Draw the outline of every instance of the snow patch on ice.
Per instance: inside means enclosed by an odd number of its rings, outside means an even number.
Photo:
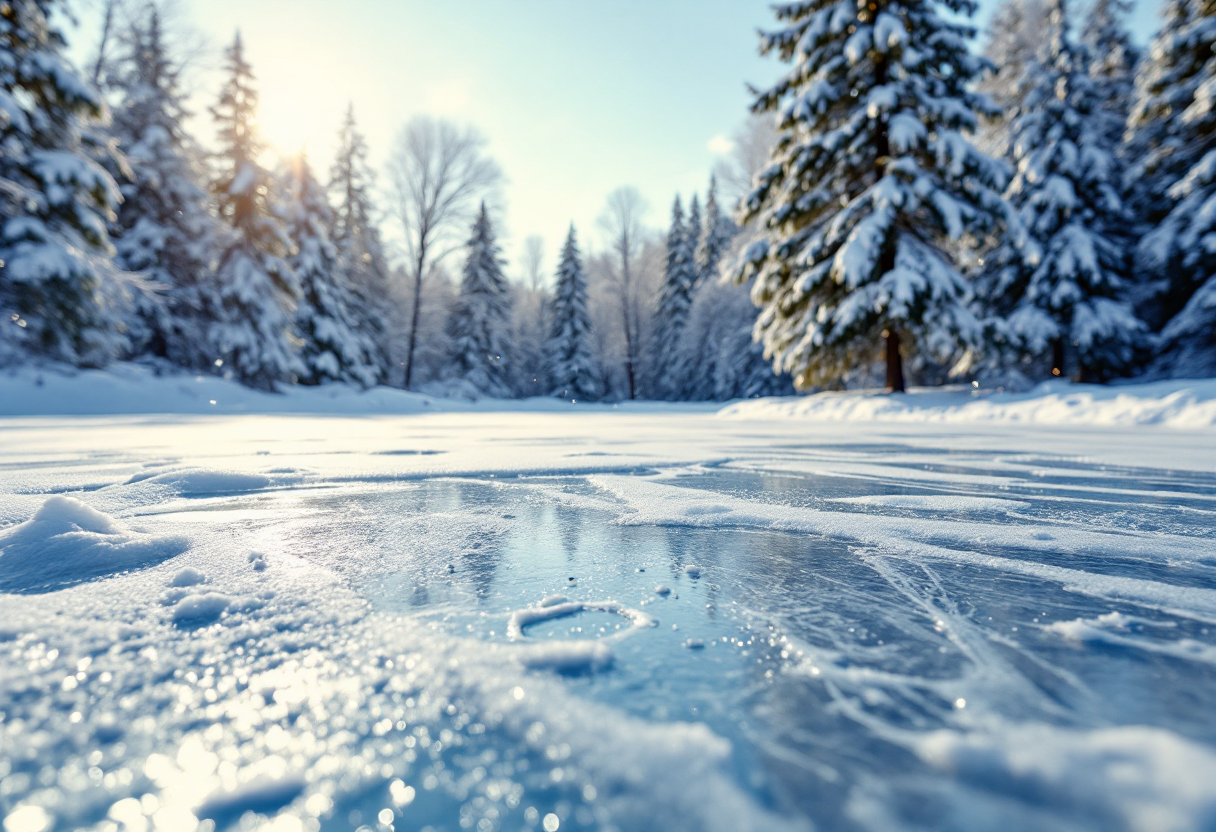
[[[526,628],[540,622],[576,615],[583,612],[603,612],[618,615],[631,620],[633,627],[605,638],[612,639],[623,637],[635,629],[651,628],[657,626],[657,620],[645,612],[629,608],[615,601],[572,602],[564,600],[564,596],[551,596],[543,600],[540,606],[517,610],[511,614],[508,622],[507,635],[510,640],[521,640],[527,638]]]
[[[1005,795],[1013,791],[1037,795],[1040,802],[1057,802],[1075,807],[1095,827],[1127,829],[1131,832],[1177,832],[1209,828],[1216,819],[1216,754],[1167,730],[1141,726],[1114,727],[1088,731],[1076,731],[1054,726],[1034,724],[1013,726],[1001,732],[967,733],[945,730],[930,733],[917,743],[916,750],[927,763],[956,775],[975,788]]]
[[[47,499],[30,520],[0,532],[0,591],[17,592],[49,591],[120,572],[152,566],[184,552],[189,542],[182,536],[155,536],[128,528],[114,518],[90,507],[77,498],[56,494]]]
[[[167,472],[150,476],[142,475],[137,479],[133,478],[130,483],[147,482],[162,484],[170,487],[183,496],[191,496],[236,493],[259,490],[270,487],[273,483],[272,479],[266,475],[203,469],[190,469]]]
[[[1154,628],[1154,622],[1116,612],[1093,618],[1082,618],[1052,623],[1044,629],[1068,640],[1084,644],[1100,644],[1168,656],[1176,659],[1216,665],[1216,647],[1190,638],[1183,638],[1170,641],[1155,637],[1140,636],[1138,632]]]
[[[515,657],[528,669],[544,669],[566,674],[576,674],[599,671],[608,668],[614,662],[614,655],[609,642],[618,641],[641,629],[657,627],[657,619],[644,612],[626,607],[614,601],[572,602],[557,594],[544,599],[539,606],[517,610],[510,615],[506,634],[515,645]],[[527,628],[540,622],[577,615],[583,612],[603,612],[618,615],[631,620],[631,627],[597,639],[565,641],[533,641],[526,633]]]
[[[871,507],[949,512],[966,511],[1012,511],[1030,508],[1030,503],[1022,501],[1000,499],[949,495],[871,495],[867,496],[828,499],[827,502]]]
[[[548,670],[569,675],[575,675],[603,670],[611,666],[615,658],[611,647],[600,640],[593,641],[555,641],[544,643],[530,643],[517,648],[516,656],[523,665],[530,669]]]

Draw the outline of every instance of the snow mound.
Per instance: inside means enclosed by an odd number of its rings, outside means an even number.
[[[822,393],[804,397],[774,398],[737,403],[720,410],[720,417],[735,419],[803,419],[839,422],[867,421],[957,423],[980,422],[1024,424],[1128,426],[1159,425],[1186,430],[1216,427],[1216,380],[1176,380],[1160,382],[1108,386],[1047,382],[1026,393],[987,392],[964,387],[915,389],[904,395],[887,395],[870,392]]]
[[[1037,796],[1040,801],[1074,805],[1079,817],[1102,828],[1118,828],[1136,832],[1175,832],[1210,828],[1216,820],[1216,754],[1169,731],[1145,726],[1113,727],[1084,732],[1037,724],[1013,727],[998,736],[936,731],[923,738],[916,749],[924,761],[960,777],[973,788],[1005,795],[1012,790]]]
[[[186,469],[150,475],[142,474],[129,480],[127,484],[146,483],[154,483],[168,486],[184,496],[224,494],[261,490],[270,487],[274,484],[272,479],[265,475],[205,469]]]
[[[0,532],[0,592],[34,592],[49,591],[120,572],[154,565],[182,553],[189,545],[185,537],[149,535],[127,528],[114,518],[90,507],[74,497],[56,495],[47,499],[30,520]]]
[[[169,587],[178,588],[192,586],[206,582],[206,576],[200,571],[196,569],[187,567],[182,569],[176,573],[170,582]]]
[[[232,605],[233,601],[230,597],[217,593],[203,593],[188,595],[180,599],[175,605],[172,617],[174,622],[180,625],[199,626],[215,622]]]

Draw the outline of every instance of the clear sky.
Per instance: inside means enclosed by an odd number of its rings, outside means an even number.
[[[512,260],[525,236],[539,233],[546,241],[546,271],[551,271],[566,227],[573,220],[585,242],[598,242],[595,221],[609,192],[622,185],[637,186],[651,203],[650,223],[665,228],[673,194],[704,190],[716,156],[729,148],[729,138],[744,121],[750,97],[745,84],[762,84],[777,76],[778,63],[758,57],[756,29],[773,25],[768,0],[292,0],[180,0],[182,19],[199,30],[216,52],[240,29],[261,93],[261,124],[266,140],[287,154],[304,148],[319,174],[327,175],[337,131],[349,102],[380,167],[400,126],[415,114],[427,113],[478,126],[507,176],[505,250]],[[1138,0],[1135,29],[1142,40],[1153,32],[1156,0]],[[86,51],[95,39],[95,22],[84,8],[73,52]],[[205,77],[196,110],[211,103],[218,80]],[[199,120],[200,139],[209,140],[210,123]]]

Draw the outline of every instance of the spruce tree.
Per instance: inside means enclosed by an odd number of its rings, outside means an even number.
[[[118,98],[112,131],[124,148],[134,172],[133,180],[122,185],[123,200],[116,225],[116,260],[123,269],[143,273],[161,289],[159,297],[141,305],[134,349],[162,357],[186,367],[202,367],[213,360],[205,346],[206,310],[214,305],[209,257],[218,229],[208,204],[198,150],[182,125],[188,115],[180,85],[180,67],[169,57],[158,9],[150,6],[141,20],[136,21],[127,38],[128,49],[110,74]]]
[[[1103,132],[1107,146],[1120,149],[1135,91],[1135,73],[1140,60],[1140,49],[1134,45],[1125,21],[1131,9],[1131,0],[1095,0],[1086,12],[1080,41],[1088,52],[1090,73],[1098,100]]]
[[[83,80],[64,58],[66,43],[57,20],[60,4],[49,0],[6,0],[0,7],[0,315],[0,362],[28,353],[82,365],[102,365],[125,346],[112,301],[120,296],[107,226],[121,197],[111,176],[90,155],[85,133],[108,116],[99,92]]]
[[[762,346],[751,337],[757,311],[749,300],[747,287],[711,280],[698,287],[688,321],[681,338],[675,361],[679,367],[684,400],[707,401],[793,393],[793,388],[788,377],[774,372],[771,362],[764,358]]]
[[[1006,156],[1009,152],[1009,135],[1005,115],[1021,105],[1025,92],[1024,76],[1027,66],[1033,63],[1043,42],[1046,29],[1045,24],[1044,0],[1000,0],[993,12],[987,28],[983,53],[995,69],[978,83],[977,89],[989,96],[996,108],[994,117],[983,120],[977,135],[977,146],[996,157]]]
[[[967,50],[973,28],[938,14],[935,0],[879,0],[868,5],[838,0],[805,0],[775,7],[784,29],[762,35],[761,49],[794,65],[781,81],[757,97],[753,112],[780,110],[779,136],[772,160],[740,207],[740,222],[755,222],[763,236],[748,247],[735,274],[740,282],[754,278],[753,301],[762,308],[756,327],[766,349],[802,390],[835,381],[854,368],[870,366],[881,338],[886,342],[887,388],[903,390],[902,345],[944,363],[980,340],[981,326],[968,307],[970,289],[949,251],[967,236],[985,235],[996,227],[1003,211],[1004,167],[976,150],[967,139],[987,101],[971,87],[988,63]],[[955,15],[974,11],[972,0],[942,0],[940,5]]]
[[[588,308],[588,285],[577,243],[575,230],[572,224],[562,250],[550,312],[551,330],[547,348],[550,364],[549,374],[553,385],[551,395],[566,399],[593,401],[602,395],[592,345],[591,321]]]
[[[717,200],[717,186],[716,177],[711,176],[705,209],[705,214],[695,255],[698,285],[717,279],[722,258],[726,253],[737,230],[728,216],[722,212]]]
[[[382,374],[387,372],[390,364],[388,354],[390,306],[389,271],[377,221],[373,198],[374,174],[368,162],[368,149],[365,139],[357,127],[352,103],[348,110],[339,133],[339,145],[331,171],[328,188],[334,207],[330,236],[337,248],[340,268],[346,273],[349,290],[354,294],[351,311],[374,348],[374,361],[380,366]]]
[[[1216,271],[1216,77],[1216,3],[1212,0],[1172,0],[1166,7],[1164,27],[1152,43],[1149,59],[1138,77],[1137,98],[1130,120],[1130,151],[1136,160],[1129,175],[1138,216],[1148,230],[1136,250],[1137,271],[1150,277],[1154,284],[1153,323],[1163,323],[1159,369],[1175,374],[1188,375],[1216,370],[1216,288],[1212,281]]]
[[[1123,218],[1116,160],[1100,127],[1103,102],[1090,74],[1083,50],[1071,41],[1064,0],[1049,0],[1049,40],[1041,60],[1028,67],[1028,94],[1011,121],[1012,151],[1017,170],[1006,195],[1019,214],[1025,238],[1009,238],[988,256],[994,309],[1005,316],[1014,348],[1042,365],[1042,374],[1073,375],[1082,380],[1100,380],[1129,370],[1145,328],[1122,297],[1127,262],[1116,236]]]
[[[698,194],[694,193],[689,204],[689,211],[685,226],[684,244],[685,248],[684,257],[689,266],[690,278],[689,294],[694,291],[699,281],[701,273],[697,256],[702,245],[703,225],[703,217]]]
[[[296,329],[302,340],[301,359],[304,366],[300,381],[315,384],[331,381],[345,381],[371,388],[381,380],[381,369],[368,333],[363,332],[357,314],[358,300],[350,287],[348,275],[339,265],[338,250],[328,236],[334,217],[324,192],[303,156],[294,162],[289,184],[287,232],[295,250],[289,261],[300,285],[301,297],[296,313]]]
[[[681,335],[691,309],[693,288],[696,281],[696,268],[694,260],[695,241],[700,229],[691,227],[685,222],[681,200],[678,195],[673,203],[672,220],[666,243],[666,264],[656,313],[654,354],[657,365],[657,397],[671,400],[680,398],[678,369],[674,362]]]
[[[272,176],[257,160],[261,148],[255,131],[257,100],[252,70],[245,58],[239,32],[226,53],[225,68],[228,78],[212,113],[219,127],[219,175],[213,185],[219,216],[228,224],[218,250],[215,301],[208,337],[218,364],[246,384],[272,390],[280,382],[294,382],[302,372],[293,327],[295,308],[301,289],[286,258],[292,249],[289,239],[272,210]]]
[[[510,295],[503,269],[503,263],[486,206],[482,203],[468,246],[469,253],[463,272],[456,307],[449,322],[453,353],[451,363],[456,377],[466,382],[482,394],[504,397],[509,395],[507,365],[509,349],[508,327]]]
[[[339,144],[328,187],[335,206],[333,213],[332,239],[353,281],[367,289],[378,290],[387,279],[388,271],[372,199],[374,175],[368,162],[368,146],[355,121],[352,104],[348,110],[339,134]]]

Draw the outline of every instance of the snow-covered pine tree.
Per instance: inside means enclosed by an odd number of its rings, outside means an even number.
[[[340,267],[346,272],[350,289],[353,294],[351,310],[374,347],[374,361],[381,366],[381,374],[386,374],[389,367],[389,320],[392,312],[389,302],[389,271],[373,203],[374,174],[368,162],[368,148],[363,135],[358,129],[351,103],[339,133],[339,145],[331,171],[328,188],[334,207],[331,237],[337,248]]]
[[[289,184],[287,229],[294,251],[289,261],[300,285],[301,296],[296,313],[296,329],[303,342],[299,353],[305,369],[299,379],[305,383],[319,384],[328,381],[344,381],[370,388],[380,381],[382,371],[368,333],[361,330],[361,322],[356,313],[358,299],[353,292],[346,272],[339,264],[338,250],[328,236],[333,218],[324,190],[301,155],[293,164]]]
[[[975,144],[985,152],[997,157],[1008,156],[1010,139],[1004,115],[1019,106],[1025,93],[1023,80],[1026,67],[1034,62],[1046,33],[1044,0],[1000,0],[993,13],[987,28],[983,53],[996,69],[978,82],[977,89],[990,97],[996,107],[998,117],[982,120]]]
[[[218,247],[215,304],[207,338],[219,365],[246,384],[273,390],[278,382],[294,382],[303,371],[293,330],[295,308],[301,290],[287,259],[292,247],[282,226],[272,211],[272,176],[257,161],[260,148],[255,128],[257,101],[252,70],[244,56],[240,33],[226,52],[226,82],[212,113],[219,127],[218,177],[213,184],[219,215],[228,225]]]
[[[388,270],[373,203],[374,174],[368,162],[368,147],[362,134],[357,127],[352,103],[348,109],[339,134],[339,144],[328,187],[334,205],[332,239],[355,282],[371,290],[379,290],[387,278]]]
[[[689,211],[685,226],[684,244],[686,261],[690,264],[690,271],[691,277],[689,290],[690,294],[694,291],[701,276],[697,255],[702,246],[703,222],[704,222],[698,194],[694,193],[689,204]]]
[[[1082,380],[1099,380],[1127,371],[1144,336],[1144,327],[1122,297],[1127,260],[1114,235],[1122,226],[1123,210],[1118,190],[1116,160],[1097,121],[1103,120],[1102,104],[1082,49],[1070,40],[1065,0],[1048,0],[1049,38],[1040,60],[1027,68],[1028,91],[1023,105],[1015,111],[1010,127],[1016,173],[1005,196],[1019,213],[1024,239],[1009,237],[987,255],[993,310],[1004,316],[1013,346],[1030,360],[1039,360],[1042,374],[1073,375]]]
[[[1216,372],[1216,249],[1216,3],[1211,0],[1172,0],[1166,5],[1165,24],[1151,46],[1149,59],[1138,77],[1137,98],[1130,120],[1131,152],[1138,162],[1129,170],[1138,218],[1150,229],[1136,251],[1137,271],[1151,276],[1156,284],[1151,323],[1163,323],[1158,370],[1178,376]]]
[[[785,395],[794,392],[789,376],[774,374],[771,362],[765,359],[762,346],[751,338],[756,314],[746,287],[711,279],[699,286],[674,361],[679,366],[685,401],[707,401],[770,395]]]
[[[1140,60],[1140,49],[1133,43],[1126,21],[1131,8],[1131,0],[1095,0],[1086,11],[1080,41],[1088,52],[1090,73],[1100,105],[1099,111],[1107,146],[1120,149],[1135,91],[1135,73]]]
[[[572,224],[562,250],[550,312],[550,336],[547,346],[550,364],[549,374],[553,385],[551,396],[576,400],[593,401],[602,394],[593,351],[587,280],[577,243],[575,228]]]
[[[124,347],[125,339],[109,299],[118,295],[107,227],[121,198],[112,177],[91,157],[82,133],[107,115],[103,99],[64,59],[66,43],[58,24],[59,4],[50,0],[5,0],[0,6],[0,315],[0,363],[31,353],[80,365],[102,365]]]
[[[463,271],[457,303],[449,322],[449,332],[453,342],[452,368],[456,378],[465,381],[482,394],[504,397],[510,394],[507,373],[507,365],[510,349],[508,328],[510,296],[499,249],[486,206],[482,203],[468,246],[469,254]]]
[[[116,262],[127,271],[141,272],[160,288],[160,298],[141,296],[137,324],[132,327],[135,353],[150,353],[187,367],[201,368],[213,360],[205,345],[206,311],[214,305],[209,257],[218,229],[214,216],[209,212],[200,152],[182,126],[187,114],[179,83],[180,69],[169,56],[158,8],[150,5],[142,19],[135,20],[126,39],[128,48],[113,67],[109,77],[119,100],[115,110],[112,132],[122,145],[135,173],[131,181],[121,185],[124,201],[119,210],[115,237]]]
[[[794,64],[784,78],[756,99],[754,113],[781,108],[780,135],[769,167],[758,176],[757,185],[740,206],[740,222],[755,222],[762,237],[747,247],[734,274],[740,282],[754,278],[753,301],[762,308],[755,328],[767,351],[801,390],[835,381],[854,368],[872,365],[880,337],[886,341],[887,388],[903,390],[903,344],[944,363],[980,340],[981,326],[968,307],[970,287],[948,253],[956,241],[993,231],[1007,208],[999,192],[1007,175],[1004,166],[976,150],[967,139],[987,101],[970,87],[988,63],[967,50],[973,28],[938,15],[935,0],[880,0],[865,5],[846,0],[803,0],[774,7],[785,28],[762,35],[761,49]],[[956,15],[973,13],[973,0],[941,0],[940,5]]]
[[[673,204],[671,224],[666,243],[666,262],[656,311],[654,352],[656,391],[657,397],[670,400],[680,399],[681,393],[677,367],[674,362],[681,335],[691,309],[693,288],[696,281],[695,245],[700,229],[691,227],[685,220],[681,201],[678,195]]]
[[[717,279],[722,258],[727,251],[737,230],[728,215],[722,212],[717,199],[717,182],[715,176],[711,176],[705,209],[705,214],[695,255],[698,286]]]

